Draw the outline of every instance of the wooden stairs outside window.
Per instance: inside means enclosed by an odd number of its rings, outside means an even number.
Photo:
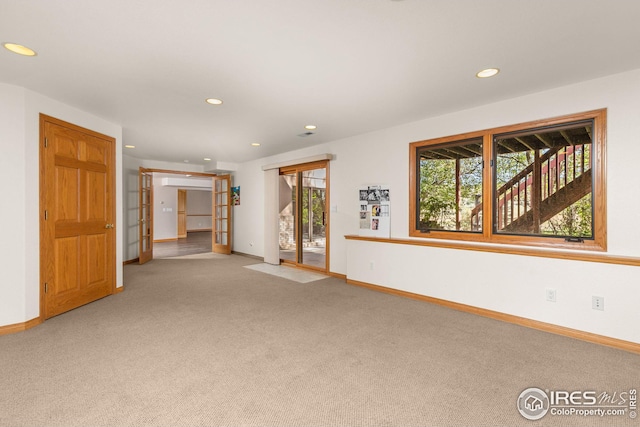
[[[540,150],[536,150],[534,161],[496,191],[497,231],[509,233],[539,233],[541,225],[578,201],[592,191],[592,173],[589,155],[584,152],[589,149],[584,145],[550,148],[540,156]],[[482,202],[473,208],[471,218],[472,225],[476,228],[481,224],[482,210]]]

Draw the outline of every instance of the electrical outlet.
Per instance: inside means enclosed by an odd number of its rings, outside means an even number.
[[[372,261],[371,260],[369,264],[370,270],[374,270],[374,262]]]
[[[596,310],[604,311],[604,298],[599,296],[592,296],[592,307],[595,311]]]
[[[546,300],[550,302],[556,302],[556,291],[555,289],[547,288],[546,291]]]

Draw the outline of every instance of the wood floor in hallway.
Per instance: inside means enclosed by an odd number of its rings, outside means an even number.
[[[208,231],[200,231],[196,232],[188,232],[186,238],[179,239],[175,241],[153,243],[153,257],[158,259],[161,258],[167,258],[204,253],[212,251],[212,232]]]

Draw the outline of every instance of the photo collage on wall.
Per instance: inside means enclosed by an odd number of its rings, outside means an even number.
[[[390,237],[390,192],[388,186],[378,185],[373,186],[362,187],[359,189],[360,219],[360,235],[369,236]]]

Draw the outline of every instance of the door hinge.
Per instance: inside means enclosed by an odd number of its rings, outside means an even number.
[[[44,287],[44,292],[45,294],[48,293],[48,284],[49,283],[45,282]]]
[[[48,220],[48,210],[45,210],[44,213],[44,219],[47,220]]]
[[[44,147],[47,148],[48,146],[48,139],[46,136],[44,139]]]

